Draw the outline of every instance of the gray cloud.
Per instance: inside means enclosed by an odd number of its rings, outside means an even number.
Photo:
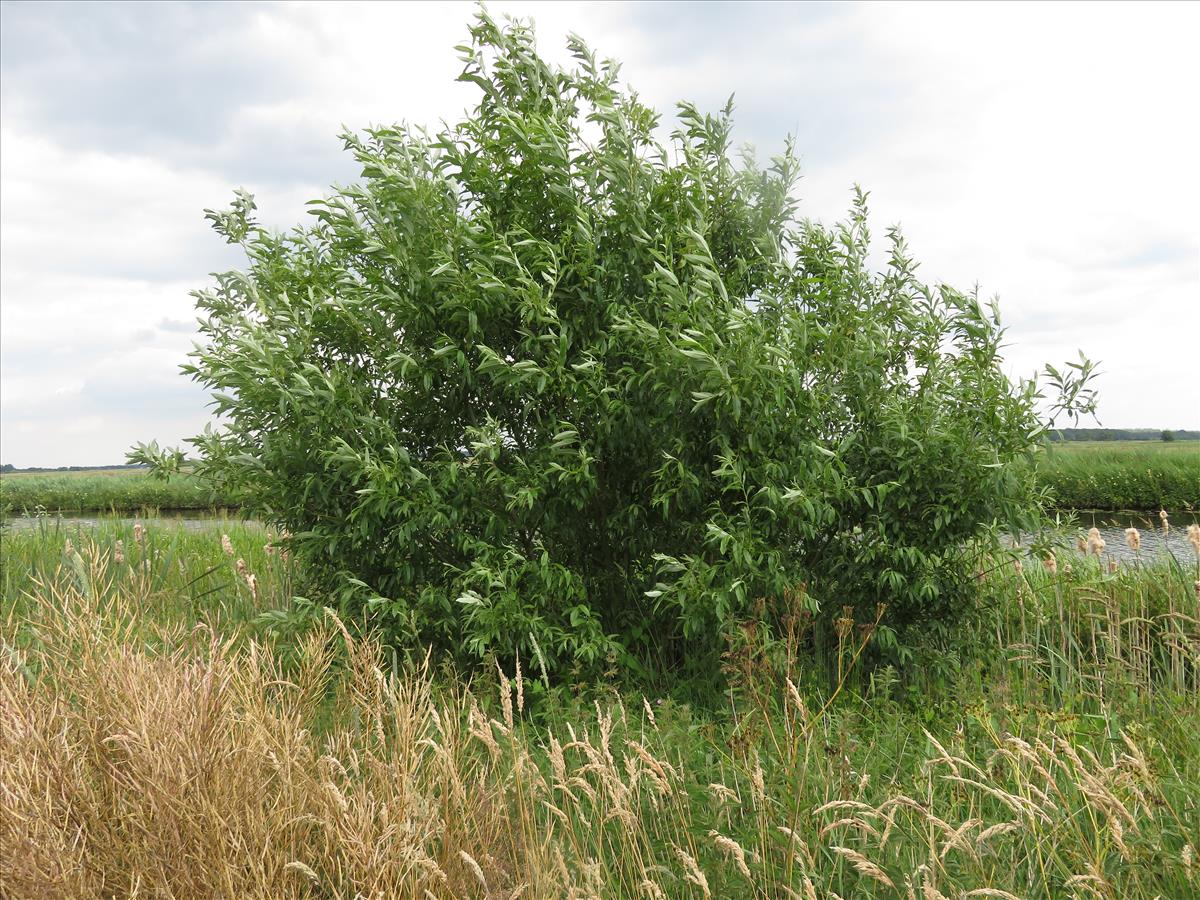
[[[157,326],[160,330],[177,333],[190,334],[196,332],[196,322],[187,320],[178,320],[167,318],[160,320]]]
[[[230,129],[241,104],[278,100],[288,95],[295,79],[303,74],[296,61],[249,52],[248,28],[265,9],[257,4],[167,3],[69,3],[59,4],[23,3],[6,6],[3,42],[6,99],[28,123],[58,140],[121,153],[149,154],[221,139]]]
[[[334,131],[314,131],[308,121],[268,115],[272,107],[312,92],[321,68],[295,53],[284,35],[267,41],[263,33],[280,11],[265,3],[89,3],[5,3],[2,44],[6,115],[60,144],[122,155],[152,157],[219,174],[232,182],[277,185],[307,180],[327,182],[331,175],[350,170]]]
[[[677,4],[636,4],[629,7],[629,25],[655,45],[657,68],[669,70],[668,85],[680,92],[676,99],[689,99],[708,111],[720,108],[731,93],[735,94],[737,137],[755,146],[764,158],[781,150],[786,135],[794,135],[801,158],[811,166],[842,158],[888,137],[904,120],[912,86],[890,73],[887,49],[877,45],[861,24],[861,10],[849,4],[811,3],[792,4],[712,2],[687,5],[686,12]]]

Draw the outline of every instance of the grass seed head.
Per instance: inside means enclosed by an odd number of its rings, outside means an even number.
[[[834,846],[829,848],[836,854],[848,860],[855,869],[862,874],[890,888],[895,889],[894,883],[880,867],[858,851],[844,847]]]
[[[715,845],[733,860],[740,873],[749,881],[753,882],[753,877],[746,860],[747,856],[745,849],[736,841],[714,830],[710,830],[709,835],[713,840]]]
[[[695,858],[677,845],[673,845],[676,854],[684,866],[686,880],[696,885],[706,898],[711,896],[711,891],[706,877]]]
[[[516,657],[515,683],[517,702],[517,713],[520,714],[524,712],[524,681],[523,674],[520,663],[519,650]]]
[[[1135,527],[1125,528],[1125,536],[1126,542],[1130,549],[1136,553],[1140,551],[1141,540],[1139,530]]]
[[[460,850],[460,857],[474,875],[486,893],[488,890],[487,882],[481,867],[477,861],[465,850]]]
[[[310,867],[304,863],[299,861],[290,861],[284,867],[285,871],[294,872],[308,879],[314,885],[319,884],[320,880],[316,872]]]

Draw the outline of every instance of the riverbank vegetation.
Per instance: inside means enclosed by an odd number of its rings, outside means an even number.
[[[0,507],[7,515],[26,516],[107,512],[140,513],[148,511],[214,511],[232,507],[231,503],[200,480],[187,473],[181,473],[168,480],[154,478],[146,469],[111,469],[96,471],[29,473],[11,473],[0,476]]]
[[[1055,505],[1061,508],[1114,510],[1195,510],[1200,508],[1200,442],[1130,442],[1063,443],[1050,445],[1038,459],[1037,480],[1048,490]]]
[[[72,534],[50,528],[6,535],[0,672],[0,878],[11,896],[143,896],[722,897],[1189,896],[1200,886],[1195,843],[1200,830],[1200,747],[1195,742],[1200,654],[1195,560],[1146,560],[1111,571],[1107,560],[1062,551],[1054,561],[998,562],[978,577],[989,604],[986,624],[937,670],[864,669],[873,638],[870,623],[846,622],[837,657],[820,674],[810,667],[804,631],[782,646],[751,630],[727,636],[728,692],[710,705],[613,678],[584,685],[543,678],[534,661],[461,679],[443,657],[388,651],[360,626],[291,599],[299,572],[263,528],[231,524],[225,533],[107,524]]]

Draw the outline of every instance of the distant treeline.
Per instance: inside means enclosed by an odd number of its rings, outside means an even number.
[[[1051,431],[1049,436],[1052,441],[1140,441],[1184,440],[1200,440],[1200,430],[1125,429],[1099,428],[1065,428]]]

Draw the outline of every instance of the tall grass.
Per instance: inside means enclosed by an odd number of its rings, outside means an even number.
[[[147,510],[210,510],[230,507],[228,499],[217,495],[199,479],[186,474],[174,476],[168,481],[155,479],[146,471],[105,470],[70,473],[11,473],[0,476],[0,507],[10,515],[23,515],[92,512],[139,512]]]
[[[329,615],[297,633],[263,628],[293,589],[287,564],[254,529],[228,531],[235,555],[226,554],[218,533],[172,537],[155,527],[142,533],[143,556],[115,552],[116,533],[16,535],[6,538],[0,689],[0,883],[13,897],[286,897],[1184,897],[1200,889],[1195,853],[1200,827],[1200,720],[1196,684],[1200,637],[1193,563],[1128,566],[1113,573],[1097,560],[1004,566],[983,577],[994,604],[984,648],[918,706],[899,703],[882,672],[862,690],[819,691],[782,679],[735,692],[725,716],[613,691],[593,691],[586,702],[545,696],[532,710],[533,684],[521,669],[465,683],[430,660],[407,663]],[[225,567],[225,587],[196,599],[188,572]],[[244,590],[249,570],[261,576],[257,597]],[[196,560],[167,559],[172,541]]]
[[[1161,688],[1194,698],[1200,693],[1200,571],[1195,561],[1166,556],[1150,561],[1117,562],[1094,556],[1072,556],[1061,561],[1027,563],[995,578],[996,646],[1008,648],[1009,658],[1023,674],[1038,676],[1022,680],[1025,687],[1052,692],[1052,702],[1105,708],[1132,691],[1146,696]]]
[[[1056,504],[1063,508],[1089,509],[1190,510],[1200,509],[1200,442],[1178,442],[1162,443],[1129,441],[1125,442],[1072,442],[1051,444],[1038,463],[1038,479],[1049,488]]]
[[[38,606],[44,587],[70,576],[104,602],[125,593],[145,598],[138,620],[144,624],[204,623],[221,632],[241,631],[269,610],[290,608],[295,574],[275,535],[259,525],[226,518],[215,519],[204,530],[190,531],[170,521],[151,518],[135,521],[107,519],[94,526],[47,518],[30,528],[0,530],[0,590],[6,613],[19,619]],[[81,563],[104,566],[105,579],[89,579]],[[253,587],[244,575],[254,574]]]

